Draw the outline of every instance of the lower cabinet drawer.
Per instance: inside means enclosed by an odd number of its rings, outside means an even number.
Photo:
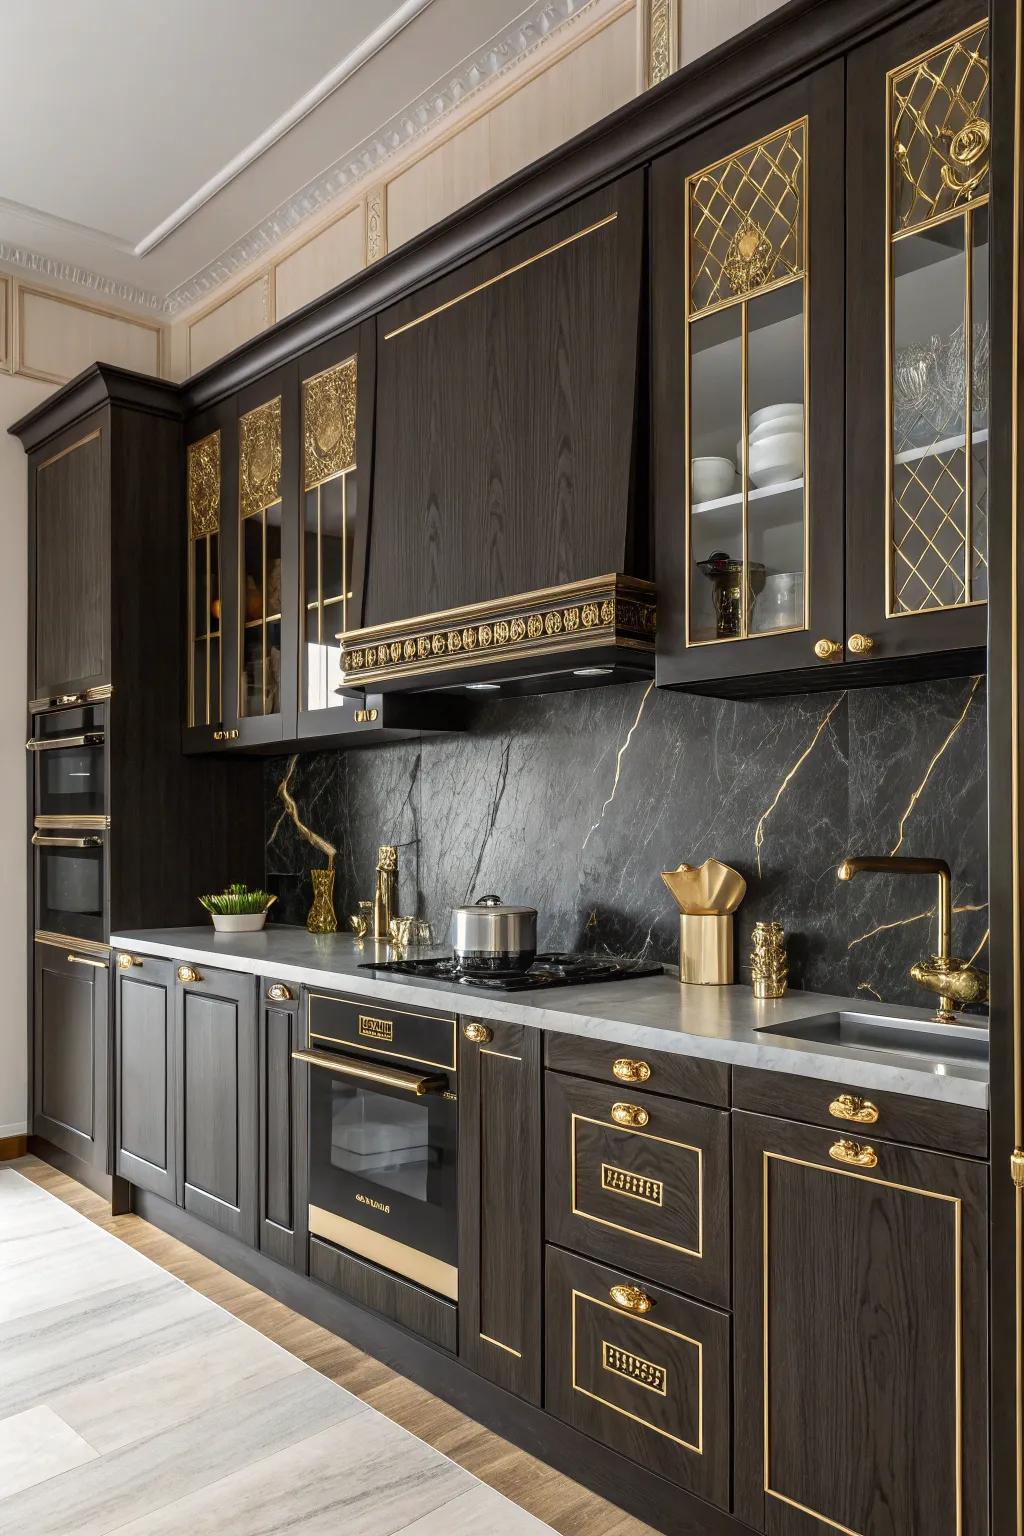
[[[730,1302],[730,1137],[728,1112],[654,1095],[622,1090],[550,1072],[546,1074],[546,1239],[725,1307]]]
[[[626,1274],[549,1246],[546,1251],[546,1350],[545,1405],[550,1413],[643,1466],[722,1507],[728,1508],[730,1481],[730,1317]]]

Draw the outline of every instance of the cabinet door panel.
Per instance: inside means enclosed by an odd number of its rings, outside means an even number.
[[[307,1265],[306,1243],[308,1202],[306,1173],[307,1073],[295,1070],[291,1052],[305,1043],[299,1020],[299,1005],[290,988],[262,983],[260,1058],[259,1066],[260,1206],[259,1243],[261,1250],[280,1262],[304,1271]]]
[[[178,1204],[222,1229],[255,1245],[257,1213],[257,1036],[253,978],[235,973],[203,971],[186,963],[179,967],[175,998],[176,1055],[180,1074],[177,1107],[177,1131],[180,1150],[177,1186]]]
[[[33,1128],[36,1134],[106,1172],[108,1153],[107,1137],[108,1005],[108,986],[105,960],[42,944],[36,944],[33,1028]]]
[[[102,412],[62,436],[30,459],[34,487],[32,541],[35,628],[33,697],[72,692],[110,681],[108,594],[109,590],[109,415]]]
[[[542,1281],[541,1184],[541,1032],[528,1027],[465,1020],[459,1048],[459,1222],[460,1357],[478,1373],[534,1403],[541,1397],[541,1305]],[[482,1042],[466,1037],[465,1027],[487,1032]]]
[[[237,515],[237,400],[233,397],[190,421],[186,435],[186,501],[183,518],[187,552],[186,688],[183,741],[185,750],[209,750],[230,740],[224,731],[224,691],[231,686],[225,644],[237,611],[237,596],[229,578],[231,573],[225,546],[225,531],[230,520]]]
[[[129,955],[123,969],[116,958],[116,1124],[115,1171],[128,1181],[174,1202],[176,1195],[176,1159],[174,1103],[176,1080],[170,961]]]
[[[800,1536],[812,1529],[981,1536],[987,1531],[987,1460],[986,1167],[875,1140],[856,1142],[812,1127],[736,1112],[734,1118],[736,1305],[736,1511],[749,1524],[774,1536]]]

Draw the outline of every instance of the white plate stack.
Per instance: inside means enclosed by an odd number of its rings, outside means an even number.
[[[758,488],[780,484],[802,478],[804,465],[804,416],[801,402],[767,406],[754,412],[749,419],[748,444],[748,473],[750,481]],[[737,462],[741,461],[742,441],[737,444]]]

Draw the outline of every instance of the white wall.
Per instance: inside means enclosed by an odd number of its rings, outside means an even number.
[[[26,1131],[26,1059],[27,973],[26,940],[27,863],[25,822],[27,665],[26,660],[27,590],[27,481],[26,458],[20,442],[7,434],[8,426],[53,391],[54,385],[0,373],[0,870],[0,974],[4,976],[3,1003],[0,1013],[0,1139]]]

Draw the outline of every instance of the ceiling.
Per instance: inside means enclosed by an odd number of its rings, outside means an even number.
[[[187,307],[348,188],[461,98],[584,6],[582,0],[433,0],[30,0],[10,0],[3,10],[5,86],[0,103],[0,261],[90,287],[137,306],[169,313]]]

